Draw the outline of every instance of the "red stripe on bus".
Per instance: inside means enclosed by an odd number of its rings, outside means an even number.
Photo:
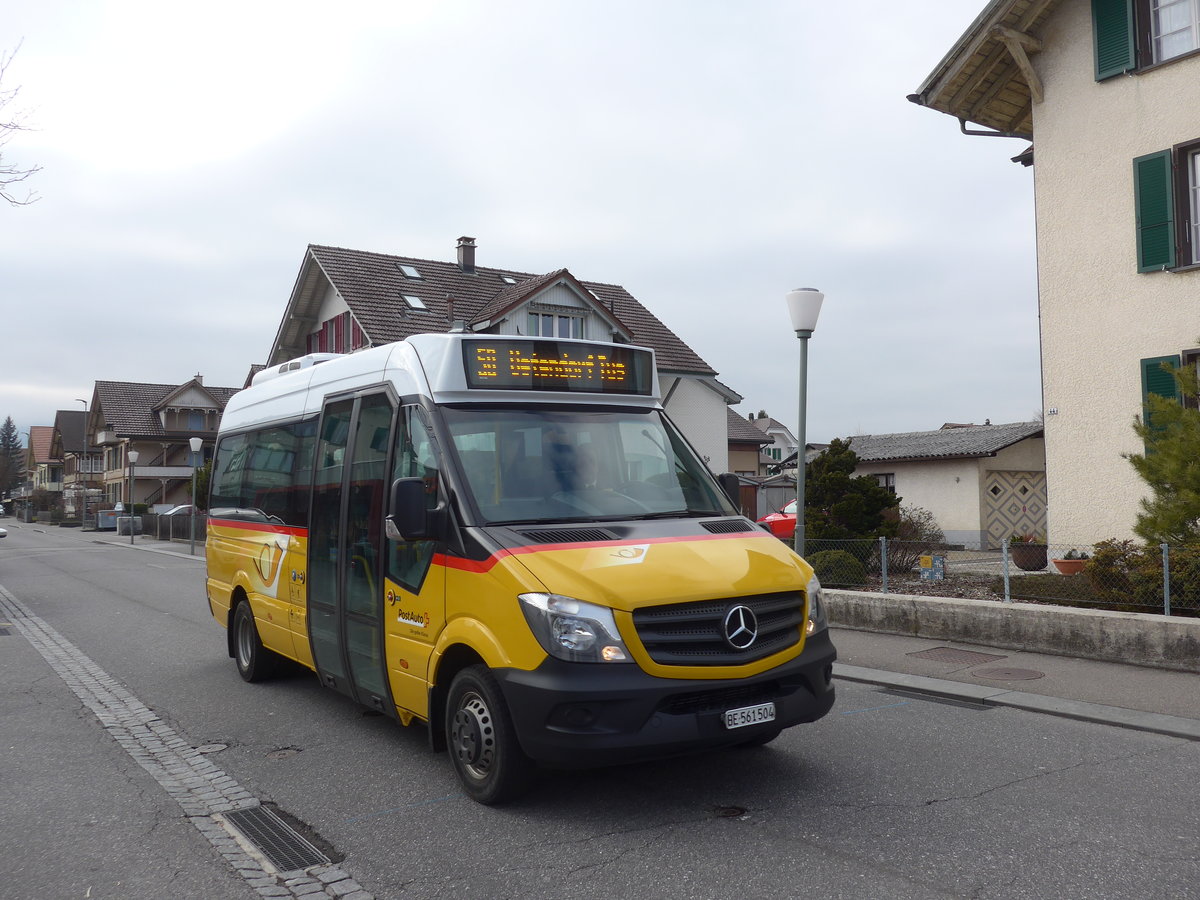
[[[252,522],[236,519],[210,518],[208,524],[259,532],[282,534],[305,538],[308,534],[308,528],[300,526],[291,526],[268,523]]]
[[[771,534],[761,530],[749,532],[653,538],[638,540],[627,540],[593,541],[531,545],[514,548],[507,548],[483,560],[474,560],[435,554],[432,563],[449,568],[476,573],[487,572],[504,557],[554,551],[609,548],[640,545],[714,541],[718,540],[767,538],[778,540]]]

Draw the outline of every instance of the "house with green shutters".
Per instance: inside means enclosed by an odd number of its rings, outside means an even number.
[[[1033,168],[1049,541],[1075,544],[1129,535],[1146,489],[1123,455],[1143,450],[1131,424],[1142,412],[1147,393],[1175,394],[1162,362],[1195,364],[1200,348],[1200,0],[992,0],[909,100],[958,119],[963,135],[999,135],[1020,140],[1014,162]]]

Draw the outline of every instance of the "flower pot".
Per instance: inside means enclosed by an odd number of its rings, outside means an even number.
[[[1080,574],[1083,570],[1087,562],[1087,559],[1054,559],[1052,561],[1056,569],[1063,575],[1073,575]]]
[[[1047,567],[1047,548],[1045,544],[1014,543],[1009,547],[1011,559],[1019,568],[1025,571],[1041,571]]]

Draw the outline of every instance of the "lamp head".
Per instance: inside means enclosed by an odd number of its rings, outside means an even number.
[[[203,444],[202,438],[197,437],[193,437],[189,439],[190,448],[193,453],[199,453]]]
[[[809,334],[815,330],[824,297],[823,293],[813,288],[800,288],[790,291],[786,296],[788,309],[794,330],[799,334],[803,332]]]
[[[128,459],[131,464],[135,464],[138,460],[139,456],[139,452],[132,449],[128,451],[127,456]]]

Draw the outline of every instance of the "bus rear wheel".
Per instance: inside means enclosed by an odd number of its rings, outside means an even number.
[[[274,674],[277,668],[278,657],[263,646],[258,634],[249,602],[243,601],[236,608],[233,621],[234,641],[234,654],[239,674],[246,682],[255,682],[263,680]]]
[[[483,805],[494,805],[512,800],[524,793],[533,783],[535,768],[518,743],[507,706],[494,676],[483,666],[472,666],[461,671],[452,680],[448,695],[445,718],[447,746],[458,777],[467,795]]]

